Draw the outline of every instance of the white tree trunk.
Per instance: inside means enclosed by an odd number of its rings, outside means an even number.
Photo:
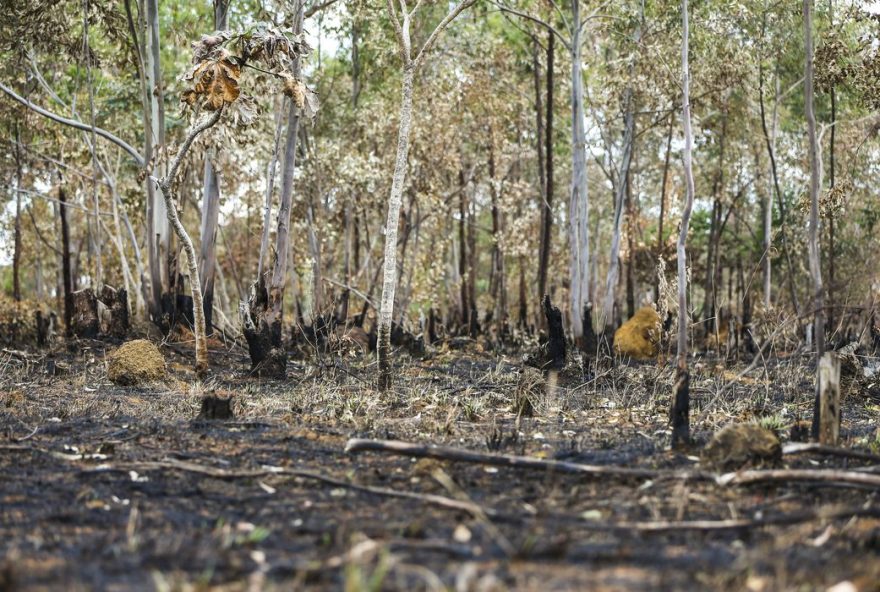
[[[809,267],[813,283],[815,316],[814,321],[814,329],[817,359],[823,355],[825,343],[823,282],[822,278],[819,248],[819,195],[821,162],[818,153],[814,107],[813,59],[812,8],[812,0],[803,0],[805,47],[805,109],[808,127],[810,162],[810,190],[811,204],[809,226]]]
[[[683,154],[683,161],[686,184],[686,201],[682,216],[680,231],[677,247],[678,295],[678,334],[677,353],[678,379],[671,412],[673,430],[672,437],[673,446],[687,442],[689,438],[689,380],[687,360],[688,347],[687,338],[689,322],[687,304],[687,277],[686,244],[695,191],[692,164],[693,138],[689,98],[689,39],[688,0],[682,0],[682,21],[683,25],[682,46],[682,114],[685,144]]]
[[[378,343],[379,385],[380,389],[387,389],[391,381],[390,352],[390,336],[397,277],[397,236],[407,164],[411,126],[414,68],[411,63],[405,65],[403,73],[398,141],[395,165],[385,227],[385,238],[382,294],[380,304],[378,330]]]
[[[619,254],[623,222],[623,209],[628,180],[633,148],[635,120],[632,104],[632,89],[627,87],[624,94],[625,116],[625,128],[623,142],[623,153],[619,168],[617,189],[614,202],[615,206],[613,232],[609,266],[606,281],[606,290],[604,306],[604,329],[613,331],[615,294],[619,276]]]
[[[584,93],[581,58],[581,31],[578,25],[580,21],[579,0],[572,0],[572,11],[573,33],[571,41],[572,79],[571,98],[572,120],[572,176],[569,209],[570,273],[570,327],[573,338],[577,339],[583,336],[583,317],[584,305],[590,300],[589,287],[589,200],[588,196],[584,99]]]

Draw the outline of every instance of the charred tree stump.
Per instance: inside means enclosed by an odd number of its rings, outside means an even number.
[[[264,282],[261,278],[252,286],[249,300],[240,304],[240,316],[251,359],[251,373],[258,376],[280,379],[286,378],[287,353],[282,344],[282,326],[280,314],[276,314],[274,308],[270,303],[269,295]]]
[[[215,395],[209,395],[202,398],[200,411],[196,420],[229,420],[234,419],[234,413],[232,403],[232,397],[223,397]]]
[[[37,345],[41,348],[46,346],[48,342],[51,322],[51,316],[44,316],[42,310],[37,310],[35,313],[35,322]]]
[[[564,366],[566,357],[566,342],[561,311],[556,307],[552,305],[549,295],[545,295],[542,302],[542,308],[547,322],[548,330],[548,341],[546,345],[546,354],[544,368],[551,369],[560,369]]]
[[[541,370],[561,370],[565,365],[565,352],[566,348],[565,337],[565,330],[562,324],[562,312],[550,302],[550,296],[545,294],[540,306],[544,313],[544,317],[547,323],[547,343],[542,344],[538,351],[525,358],[525,363]]]
[[[128,333],[130,325],[127,291],[123,289],[116,290],[110,286],[105,285],[102,289],[99,300],[107,309],[109,313],[109,319],[103,332],[115,338],[124,339]]]
[[[677,373],[677,379],[675,387],[674,400],[671,411],[672,437],[672,449],[686,447],[690,442],[689,417],[689,373],[687,368],[679,366]]]
[[[70,294],[70,298],[73,312],[71,322],[72,334],[77,337],[94,339],[98,337],[100,328],[98,309],[98,300],[91,288],[87,288]]]

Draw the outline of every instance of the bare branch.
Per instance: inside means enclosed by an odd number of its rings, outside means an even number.
[[[85,131],[91,131],[115,144],[127,152],[136,162],[141,168],[145,165],[144,159],[138,151],[126,142],[117,136],[101,128],[91,126],[76,120],[63,117],[36,105],[18,94],[13,90],[0,82],[0,89],[10,97],[16,101],[41,115],[49,119],[61,124]]]
[[[495,6],[502,11],[531,21],[539,25],[552,32],[569,51],[571,50],[571,45],[568,39],[560,32],[548,22],[540,18],[499,3],[495,0],[488,0],[490,4]]]
[[[474,4],[476,0],[460,0],[458,4],[451,10],[437,26],[425,42],[414,61],[415,67],[418,68],[427,53],[432,47],[440,33],[464,10]]]

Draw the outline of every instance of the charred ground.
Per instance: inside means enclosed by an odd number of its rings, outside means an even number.
[[[520,353],[487,353],[476,342],[456,351],[440,348],[400,366],[394,391],[382,396],[370,387],[375,368],[368,359],[333,356],[290,364],[287,382],[248,377],[246,352],[214,343],[212,378],[197,383],[174,342],[162,346],[170,370],[165,381],[148,386],[119,388],[107,380],[105,355],[115,347],[98,341],[80,341],[38,354],[5,349],[0,358],[0,589],[178,589],[415,589],[498,590],[600,589],[823,590],[846,579],[865,591],[880,582],[880,524],[877,489],[797,483],[721,487],[713,481],[579,476],[367,453],[345,454],[349,437],[396,439],[610,466],[695,470],[700,449],[715,430],[732,421],[760,421],[786,438],[797,421],[810,418],[813,393],[808,359],[795,355],[772,359],[741,376],[739,368],[697,359],[692,386],[696,444],[690,455],[670,452],[667,416],[674,377],[671,367],[654,364],[620,365],[575,384],[549,388],[543,379],[524,380]],[[853,395],[844,401],[844,445],[877,452],[877,401]],[[234,421],[197,420],[204,395],[233,396]],[[786,455],[790,467],[865,467],[866,462],[812,455]],[[485,515],[431,504],[430,494],[477,504]],[[841,508],[862,508],[863,516],[822,517]],[[513,410],[527,397],[534,415],[518,417]]]

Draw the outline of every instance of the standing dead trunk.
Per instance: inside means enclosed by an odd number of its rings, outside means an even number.
[[[467,238],[467,214],[468,210],[466,185],[463,168],[459,169],[459,210],[458,237],[459,251],[458,274],[460,282],[460,307],[461,331],[467,331],[470,325],[470,313],[471,307],[469,299],[470,293],[468,284],[469,278],[467,271],[467,253],[469,244]]]
[[[687,288],[687,267],[686,250],[687,236],[695,192],[692,165],[693,136],[691,127],[689,95],[689,35],[688,0],[682,0],[682,114],[685,144],[683,154],[683,161],[686,184],[686,200],[683,212],[677,250],[678,292],[678,328],[677,379],[671,409],[672,437],[672,447],[679,447],[687,444],[690,439],[689,406],[688,335]]]
[[[495,325],[496,340],[499,344],[503,342],[506,324],[507,304],[504,263],[504,255],[501,244],[502,222],[502,216],[499,204],[499,186],[501,181],[496,177],[495,146],[494,126],[490,135],[489,158],[489,172],[491,207],[492,229],[492,242],[490,280],[490,292],[493,302],[493,318]]]

